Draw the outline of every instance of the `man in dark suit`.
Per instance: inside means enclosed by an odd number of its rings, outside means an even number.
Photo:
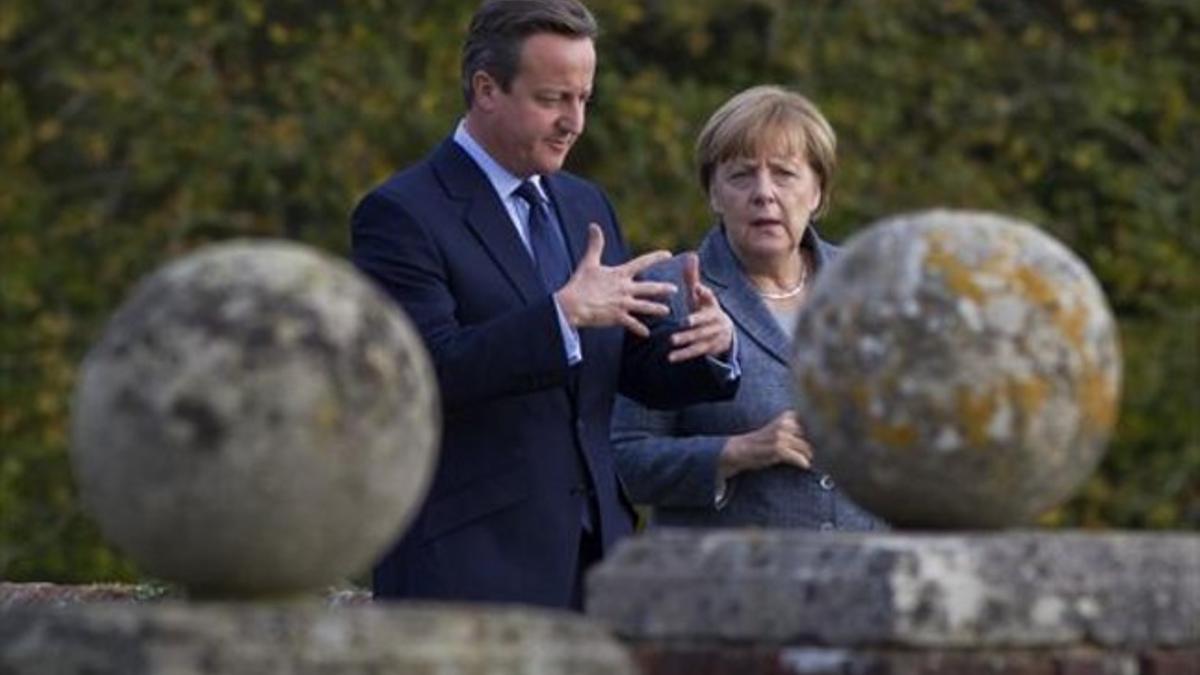
[[[700,280],[693,260],[683,286],[639,280],[635,275],[670,254],[656,251],[628,262],[612,206],[599,188],[559,169],[582,130],[595,68],[595,19],[575,0],[488,0],[476,11],[463,52],[463,84],[468,112],[453,134],[425,159],[394,176],[363,198],[352,218],[352,260],[402,305],[421,333],[434,362],[442,394],[444,425],[439,465],[425,503],[414,524],[374,570],[375,596],[523,603],[581,608],[583,571],[632,528],[631,511],[615,475],[609,441],[609,418],[617,390],[656,408],[733,396],[737,385],[736,364],[732,362],[732,324]],[[675,317],[661,300],[675,292],[687,294],[692,314]]]

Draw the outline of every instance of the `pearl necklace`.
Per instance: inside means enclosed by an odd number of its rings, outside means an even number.
[[[755,291],[761,298],[769,300],[786,300],[797,296],[805,289],[808,275],[808,266],[802,261],[802,274],[800,279],[796,285],[792,288],[781,292],[775,293],[760,290],[755,287]]]
[[[798,296],[804,289],[804,282],[802,281],[791,289],[778,293],[773,293],[756,290],[757,294],[764,299],[773,300],[785,300]]]

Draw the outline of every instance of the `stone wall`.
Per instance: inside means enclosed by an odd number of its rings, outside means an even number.
[[[931,675],[937,673],[1200,675],[1200,537],[1188,534],[1111,533],[1103,534],[1037,532],[861,534],[782,531],[658,531],[631,540],[590,576],[588,614],[608,624],[632,651],[646,675],[746,675],[750,673]]]

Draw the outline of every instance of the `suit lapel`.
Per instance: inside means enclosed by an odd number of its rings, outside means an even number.
[[[464,221],[467,227],[481,243],[515,289],[528,305],[545,296],[545,291],[529,254],[520,240],[508,214],[484,173],[466,153],[451,139],[446,139],[435,152],[432,159],[434,169],[451,198],[464,203]]]
[[[707,235],[699,250],[701,271],[707,283],[712,287],[720,302],[736,325],[770,356],[786,366],[789,362],[791,347],[790,341],[744,276],[726,238],[723,228],[717,227]]]

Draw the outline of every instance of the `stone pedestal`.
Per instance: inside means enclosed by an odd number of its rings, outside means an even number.
[[[646,673],[829,673],[862,672],[901,673],[1045,672],[1200,673],[1200,537],[1191,534],[1013,532],[989,534],[865,534],[785,531],[658,531],[629,540],[588,577],[588,614],[607,623],[633,647]]]
[[[427,675],[520,674],[570,675],[631,674],[637,672],[628,654],[597,624],[572,614],[529,610],[482,607],[418,605],[326,608],[321,604],[178,604],[139,605],[123,603],[51,608],[26,607],[0,613],[0,673],[7,675],[192,675],[221,673],[227,675],[325,675],[407,673]]]

